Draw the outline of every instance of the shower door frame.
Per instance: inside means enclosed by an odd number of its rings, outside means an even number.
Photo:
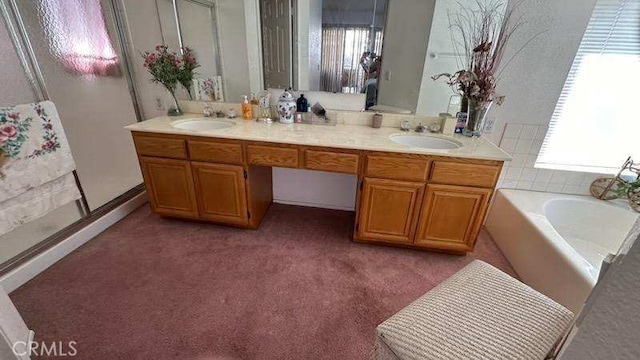
[[[0,278],[25,263],[63,241],[70,236],[84,228],[112,210],[122,205],[145,191],[144,184],[138,185],[103,205],[91,211],[84,191],[76,170],[74,170],[73,175],[81,196],[76,202],[81,218],[68,226],[48,237],[3,263],[0,264]],[[34,96],[34,102],[46,101],[50,99],[46,84],[22,19],[16,0],[0,0],[0,14],[3,19],[12,43]],[[130,61],[130,51],[127,45],[129,42],[127,37],[128,31],[126,20],[123,16],[123,5],[120,0],[103,0],[107,2],[115,23],[117,42],[121,55],[121,67],[127,82],[137,122],[143,121],[143,116]]]

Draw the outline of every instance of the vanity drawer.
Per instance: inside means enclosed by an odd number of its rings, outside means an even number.
[[[298,149],[294,148],[279,147],[252,145],[247,145],[247,158],[249,164],[267,166],[298,168],[299,164]]]
[[[141,135],[134,135],[134,142],[138,155],[142,155],[158,157],[182,159],[187,159],[186,141],[184,139],[176,138],[170,138]]]
[[[224,143],[209,141],[188,140],[188,144],[190,160],[241,165],[243,163],[242,146],[240,143]]]
[[[494,187],[498,179],[501,167],[492,165],[470,164],[456,163],[440,161],[434,161],[430,177],[430,182],[434,183],[456,185],[490,188]]]
[[[429,167],[429,161],[420,159],[400,157],[393,157],[373,155],[369,155],[367,158],[365,175],[371,177],[393,179],[413,181],[426,181]]]
[[[359,156],[360,155],[351,153],[343,153],[315,150],[305,150],[305,169],[335,172],[353,174],[358,174]]]

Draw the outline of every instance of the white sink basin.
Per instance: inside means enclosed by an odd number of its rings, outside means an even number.
[[[228,128],[235,125],[234,123],[226,121],[217,120],[202,118],[193,118],[191,119],[187,119],[175,121],[171,125],[175,128],[187,130],[198,131],[203,131],[216,130]]]
[[[389,138],[395,142],[404,145],[415,147],[431,149],[453,149],[460,148],[462,144],[454,140],[445,139],[437,137],[431,136],[409,135],[393,135]]]

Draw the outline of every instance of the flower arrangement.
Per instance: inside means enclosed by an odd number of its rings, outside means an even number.
[[[191,99],[191,85],[193,81],[194,69],[199,66],[190,48],[182,48],[182,56],[169,51],[167,45],[157,45],[154,52],[146,52],[142,54],[144,61],[143,65],[153,77],[151,81],[162,84],[172,96],[174,103],[174,108],[169,109],[169,115],[180,115],[181,113],[175,94],[178,83],[184,86]]]
[[[193,100],[192,92],[191,91],[193,83],[194,74],[195,74],[194,70],[200,66],[197,62],[193,53],[192,49],[188,47],[183,48],[181,65],[179,69],[178,78],[178,82],[185,88],[188,93],[190,99]]]
[[[490,106],[494,102],[500,105],[504,100],[504,96],[496,96],[496,86],[499,81],[500,74],[513,58],[508,61],[506,65],[502,66],[504,56],[507,45],[513,34],[524,24],[520,19],[514,20],[512,15],[518,5],[508,8],[504,1],[500,0],[485,1],[477,0],[473,8],[462,6],[459,13],[449,15],[450,28],[460,36],[458,41],[454,41],[454,45],[459,52],[462,59],[462,69],[454,73],[443,73],[432,77],[433,81],[444,77],[452,88],[465,98],[469,105],[467,128],[473,127],[471,136],[479,136],[485,116]],[[526,46],[527,42],[517,51],[516,55]]]

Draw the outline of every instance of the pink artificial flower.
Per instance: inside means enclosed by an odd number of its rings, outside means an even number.
[[[7,116],[10,118],[14,120],[18,120],[19,119],[19,115],[16,113],[9,113]]]

